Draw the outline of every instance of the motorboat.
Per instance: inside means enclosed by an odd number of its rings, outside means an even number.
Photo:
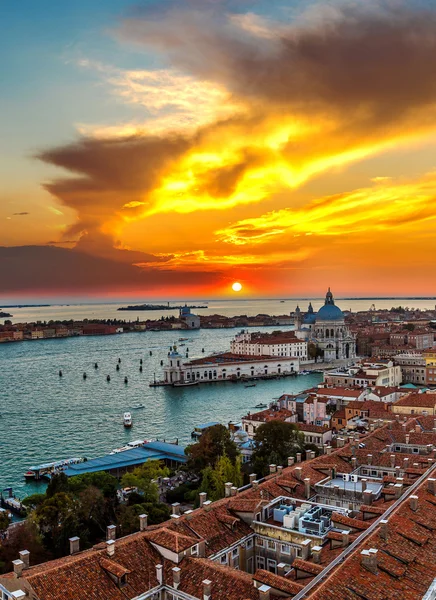
[[[144,440],[137,440],[129,442],[126,445],[119,448],[113,449],[110,453],[110,455],[117,454],[125,451],[130,450],[141,447],[150,442],[152,441],[150,439],[146,439]]]
[[[198,381],[178,381],[180,382],[175,382],[173,383],[173,387],[187,387],[194,386],[198,385]]]
[[[132,417],[130,412],[126,412],[123,416],[123,423],[125,428],[129,428],[132,427]]]
[[[255,404],[255,408],[267,408],[267,404],[265,403],[260,403],[256,405]]]

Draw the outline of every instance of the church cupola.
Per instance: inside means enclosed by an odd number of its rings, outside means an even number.
[[[326,294],[325,305],[333,305],[335,304],[332,292],[331,291],[329,286],[328,291]]]

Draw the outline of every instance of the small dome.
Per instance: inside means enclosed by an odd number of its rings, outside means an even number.
[[[316,317],[315,313],[311,312],[313,313],[307,313],[304,318],[303,321],[304,324],[314,324],[316,321]]]

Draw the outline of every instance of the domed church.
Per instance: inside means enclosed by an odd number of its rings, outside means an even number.
[[[299,307],[296,308],[294,324],[296,336],[301,339],[315,343],[317,347],[324,351],[324,361],[329,362],[337,360],[344,360],[356,358],[356,342],[355,337],[345,323],[345,316],[338,306],[335,305],[333,295],[329,287],[324,304],[316,314],[311,304],[309,304],[307,313],[303,316]]]

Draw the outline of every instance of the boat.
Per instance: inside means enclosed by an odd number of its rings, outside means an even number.
[[[254,384],[247,384],[243,387],[247,388],[256,387],[256,384],[252,383]]]
[[[267,404],[265,403],[257,403],[259,404],[255,405],[255,408],[267,408]]]
[[[123,423],[125,428],[129,428],[132,427],[133,422],[132,421],[131,413],[129,412],[125,412],[123,416]]]
[[[31,480],[33,479],[38,480],[42,478],[50,479],[52,475],[57,474],[62,472],[69,466],[73,464],[79,464],[85,462],[87,459],[83,457],[77,458],[72,458],[55,461],[34,466],[30,467],[24,475],[26,480]]]
[[[141,447],[150,442],[152,441],[150,439],[146,439],[144,440],[137,440],[129,442],[126,445],[119,448],[113,449],[110,453],[110,455],[112,455],[137,448]]]
[[[186,341],[190,338],[179,338],[178,341],[181,342]]]
[[[175,382],[173,383],[173,387],[187,387],[199,385],[197,384],[200,382],[196,381],[189,381],[184,382],[180,381],[179,382]]]
[[[139,405],[138,405],[131,408],[131,410],[135,410],[144,409],[145,407],[145,405],[143,404]]]
[[[309,375],[311,372],[307,370],[302,370],[301,372],[300,370],[298,374],[301,375]]]

